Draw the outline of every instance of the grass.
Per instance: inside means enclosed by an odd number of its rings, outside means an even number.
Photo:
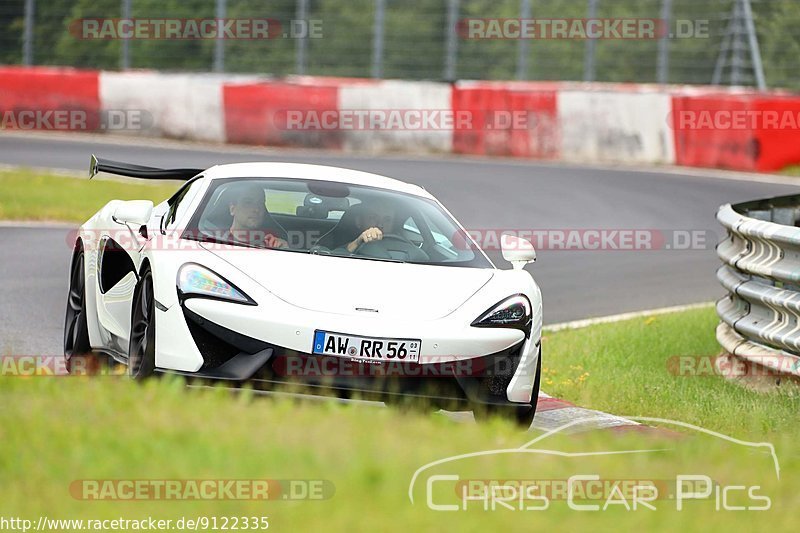
[[[784,174],[790,176],[800,176],[800,165],[791,165],[784,168],[779,173]]]
[[[676,419],[724,432],[758,436],[798,432],[797,417],[800,410],[800,396],[792,389],[769,394],[757,394],[729,381],[711,376],[677,375],[677,357],[709,357],[721,352],[713,333],[718,321],[713,308],[656,316],[552,334],[545,333],[543,343],[543,389],[555,396],[585,406],[617,414],[657,416]]]
[[[89,180],[84,178],[43,173],[25,169],[0,169],[0,186],[4,192],[0,199],[0,220],[22,220],[84,222],[112,199],[129,200],[140,199],[151,200],[156,204],[171,196],[178,188],[182,182],[172,181],[154,183],[141,180],[111,179],[100,177]],[[302,204],[304,193],[271,193],[267,207],[273,213],[294,213],[296,206]]]
[[[707,309],[547,334],[544,343],[546,391],[585,406],[621,414],[666,417],[694,423],[746,440],[774,442],[781,462],[781,481],[776,480],[769,455],[703,435],[654,441],[645,435],[602,432],[560,437],[540,445],[561,451],[667,449],[650,454],[570,458],[544,455],[492,454],[441,465],[430,470],[413,486],[414,505],[407,496],[414,471],[427,463],[457,454],[519,446],[533,437],[500,420],[481,425],[456,423],[439,415],[313,402],[299,403],[219,390],[186,389],[181,379],[165,379],[140,385],[118,378],[1,378],[0,388],[0,517],[101,518],[268,516],[271,530],[354,530],[374,528],[390,531],[441,529],[479,531],[530,529],[696,529],[700,523],[717,530],[793,530],[800,494],[800,431],[797,426],[798,398],[789,394],[756,394],[712,377],[679,377],[670,373],[666,362],[672,355],[711,355],[719,351],[713,338],[714,310]],[[756,494],[769,496],[772,509],[763,512],[717,511],[713,495],[677,513],[674,499],[656,501],[657,510],[630,511],[617,504],[604,512],[578,512],[556,499],[544,511],[486,510],[474,502],[461,512],[433,511],[425,506],[427,474],[459,474],[460,480],[493,479],[564,479],[575,474],[597,474],[604,478],[673,480],[680,473],[706,474],[722,485],[759,485]],[[322,479],[336,487],[332,497],[319,501],[85,501],[70,497],[70,483],[84,479]],[[456,503],[453,482],[437,482],[433,491],[436,503]],[[729,503],[759,505],[738,493]]]
[[[172,195],[178,188],[180,182],[161,182],[156,184],[97,178],[92,179],[61,176],[24,169],[0,169],[0,189],[4,192],[0,197],[0,220],[44,220],[51,221],[84,222],[110,200],[115,199],[127,200],[140,199],[148,199],[157,204]]]
[[[769,394],[751,392],[714,376],[675,375],[675,357],[710,357],[720,352],[713,333],[717,320],[712,308],[544,334],[543,388],[552,395],[582,406],[622,415],[659,417],[683,421],[749,441],[774,443],[781,465],[781,482],[775,481],[770,458],[751,449],[692,432],[688,438],[653,442],[646,435],[603,432],[549,439],[540,446],[562,451],[596,451],[667,448],[671,451],[654,454],[581,458],[509,454],[487,455],[435,467],[430,473],[457,474],[462,479],[565,479],[572,475],[597,473],[605,478],[671,480],[679,473],[707,474],[721,485],[759,484],[758,493],[772,498],[769,512],[718,511],[714,497],[692,503],[686,511],[676,513],[673,499],[657,502],[658,511],[628,511],[618,505],[605,512],[576,512],[557,499],[544,511],[484,510],[474,501],[466,512],[432,511],[425,506],[425,477],[413,487],[414,505],[408,499],[409,484],[416,470],[427,463],[458,454],[519,446],[533,437],[500,420],[480,425],[456,423],[442,416],[322,403],[298,403],[218,390],[186,389],[180,379],[155,380],[142,386],[117,378],[0,377],[0,519],[13,517],[85,519],[268,516],[271,528],[351,530],[373,527],[394,531],[441,528],[472,530],[518,529],[532,527],[562,529],[690,528],[713,523],[716,529],[794,529],[793,513],[800,504],[800,429],[797,423],[800,399],[791,389]],[[178,185],[70,178],[22,170],[0,170],[0,219],[84,221],[111,199],[152,199],[155,203],[171,195]],[[323,480],[336,491],[321,501],[87,501],[73,498],[69,489],[77,479],[210,479]],[[453,485],[440,481],[434,490],[436,502],[457,503]],[[753,504],[740,498],[730,503]]]

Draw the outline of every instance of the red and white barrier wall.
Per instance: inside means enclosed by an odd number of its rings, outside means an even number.
[[[0,67],[0,128],[30,128],[31,122],[19,120],[24,113],[72,110],[82,112],[87,119],[75,129],[121,134],[275,146],[293,146],[376,152],[422,152],[490,155],[583,162],[621,162],[711,167],[773,172],[791,164],[800,164],[800,96],[782,93],[761,93],[705,87],[664,87],[629,84],[589,84],[562,82],[459,82],[455,84],[339,78],[293,77],[277,80],[264,77],[205,74],[171,74],[147,71],[112,72],[40,67]],[[391,113],[417,121],[379,122],[354,127],[344,119],[355,115],[386,116]],[[116,128],[109,124],[109,113],[125,117],[127,112],[140,119]],[[43,119],[31,127],[46,130],[53,124]],[[419,120],[420,113],[433,120]]]
[[[101,104],[99,94],[99,71],[79,70],[67,68],[44,68],[28,69],[0,66],[0,128],[25,128],[46,125],[44,118],[32,116],[34,111],[41,115],[58,111],[69,113],[77,112],[87,116],[83,127],[90,130],[97,128]],[[66,127],[75,126],[74,122],[68,121]]]
[[[558,123],[560,127],[560,146],[562,159],[593,162],[620,161],[636,163],[674,164],[675,160],[674,140],[668,119],[671,108],[671,96],[667,93],[638,88],[628,89],[604,88],[597,90],[568,89],[558,92]]]
[[[452,108],[455,113],[466,113],[472,120],[467,124],[460,123],[453,131],[453,149],[454,153],[522,157],[542,159],[554,159],[560,157],[560,130],[558,122],[557,102],[558,84],[536,84],[481,82],[461,82],[452,87]]]
[[[139,135],[208,141],[225,142],[225,113],[223,101],[223,85],[230,79],[221,76],[202,74],[166,74],[145,71],[141,72],[101,72],[99,78],[99,91],[102,109],[120,111],[147,111],[142,116],[144,124],[138,129],[135,124],[107,131],[131,135]]]
[[[453,131],[443,127],[442,112],[449,113],[451,108],[451,90],[449,85],[432,82],[382,81],[374,83],[349,84],[340,86],[338,104],[342,125],[349,112],[364,112],[365,116],[385,117],[388,125],[389,114],[394,112],[399,120],[413,124],[409,127],[378,130],[367,127],[343,128],[343,148],[350,150],[381,152],[391,151],[434,152],[448,153],[452,150]],[[422,113],[433,118],[432,124],[425,124]],[[411,118],[411,114],[419,111],[419,124]]]
[[[713,167],[760,171],[778,170],[789,165],[800,163],[800,96],[784,94],[730,93],[709,92],[705,94],[673,95],[672,100],[672,121],[675,125],[676,164],[690,166]],[[718,127],[708,122],[717,117],[723,117],[726,123],[728,115],[733,115],[735,119],[752,117],[755,123],[750,127]]]

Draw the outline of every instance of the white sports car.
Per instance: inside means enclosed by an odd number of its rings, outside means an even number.
[[[158,169],[91,158],[90,178],[100,171],[139,178],[188,180],[173,196],[155,207],[151,201],[111,201],[81,226],[74,243],[64,341],[66,362],[73,371],[84,354],[97,354],[127,365],[129,375],[139,380],[161,371],[269,388],[283,382],[303,384],[303,388],[394,401],[423,396],[434,407],[473,409],[477,414],[504,413],[527,425],[532,420],[539,391],[542,311],[540,290],[523,265],[535,260],[535,252],[528,241],[503,235],[503,257],[514,265],[510,270],[498,270],[465,230],[435,198],[421,187],[378,175],[335,167],[280,163],[224,164],[207,169]]]

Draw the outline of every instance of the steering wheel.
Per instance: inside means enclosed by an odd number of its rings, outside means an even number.
[[[332,255],[332,251],[328,247],[321,245],[315,244],[309,249],[309,253],[313,255]]]
[[[404,260],[393,255],[392,252],[398,252],[405,255],[405,260],[416,258],[416,260],[428,260],[427,254],[405,238],[396,234],[384,234],[382,239],[360,244],[352,253],[362,256],[386,259]]]

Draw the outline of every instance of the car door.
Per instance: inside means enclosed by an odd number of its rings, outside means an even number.
[[[192,202],[202,180],[196,178],[182,186],[167,202],[156,207],[146,227],[146,231],[115,222],[109,224],[115,227],[104,233],[98,245],[98,256],[97,261],[98,317],[101,324],[112,336],[112,347],[122,353],[127,353],[131,315],[131,307],[141,261],[141,252],[148,240],[157,232],[168,227],[172,228]]]

